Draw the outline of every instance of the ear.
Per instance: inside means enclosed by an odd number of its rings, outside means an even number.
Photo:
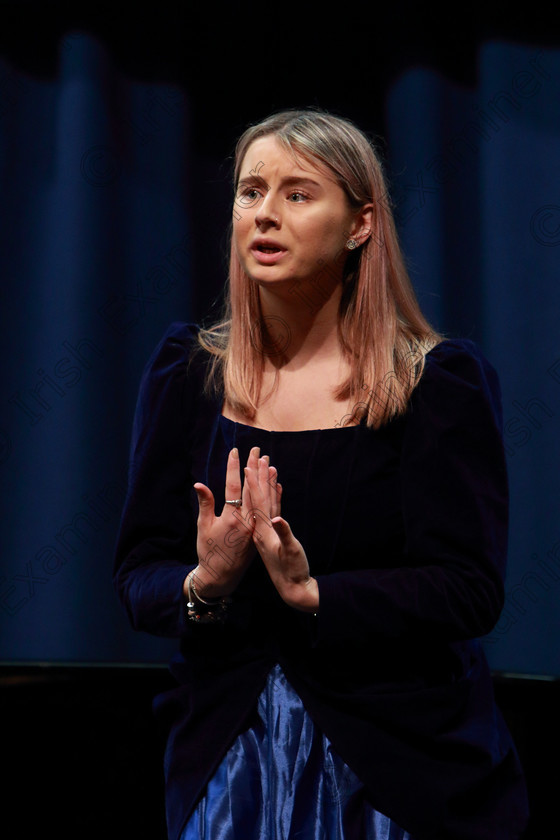
[[[354,221],[348,233],[349,237],[355,240],[359,246],[363,245],[371,235],[372,231],[374,204],[370,203],[363,206],[358,210],[354,218]]]

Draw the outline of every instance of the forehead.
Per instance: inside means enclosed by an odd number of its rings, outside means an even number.
[[[240,177],[246,177],[250,174],[256,174],[266,179],[267,175],[276,171],[293,176],[300,174],[303,176],[312,173],[316,176],[320,176],[333,181],[332,173],[322,162],[309,159],[287,148],[273,135],[268,135],[256,139],[250,144],[241,162],[239,171]]]

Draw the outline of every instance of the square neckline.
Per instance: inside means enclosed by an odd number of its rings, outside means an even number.
[[[232,419],[220,412],[220,420],[244,430],[248,430],[263,434],[276,435],[300,435],[333,432],[339,432],[351,429],[357,429],[362,427],[364,418],[357,424],[342,426],[336,426],[310,429],[290,430],[275,430],[265,429],[261,427],[249,425]]]

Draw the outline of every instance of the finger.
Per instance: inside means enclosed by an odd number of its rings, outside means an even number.
[[[283,489],[281,484],[276,481],[275,488],[275,498],[274,513],[272,514],[272,518],[277,517],[281,515],[281,505],[282,495]]]
[[[260,456],[260,447],[254,447],[250,450],[246,466],[247,467],[252,470],[256,471],[258,468],[258,460]],[[243,486],[245,487],[245,482]]]
[[[242,498],[242,492],[239,455],[237,448],[233,448],[228,455],[226,470],[225,495],[225,500],[236,500]],[[228,508],[234,508],[232,506],[224,504],[224,511]]]
[[[244,471],[246,482],[250,491],[252,500],[254,504],[258,505],[261,510],[264,510],[265,504],[265,499],[264,488],[265,484],[262,479],[262,473],[263,469],[268,470],[268,464],[265,456],[257,458],[249,458],[247,465]]]
[[[246,520],[248,518],[248,514],[252,510],[253,506],[249,483],[245,480],[243,483],[242,495],[241,496],[243,504],[242,506],[245,518]],[[247,468],[257,471],[258,459],[260,455],[260,447],[253,447],[250,451],[247,462]],[[244,470],[244,475],[246,479],[246,472]]]
[[[269,467],[268,474],[268,483],[270,487],[270,514],[271,518],[280,515],[280,497],[278,488],[279,486],[277,481],[278,475],[277,471],[275,467]]]
[[[244,486],[250,495],[252,506],[255,506],[258,502],[258,498],[260,495],[260,490],[257,478],[257,466],[250,466],[250,460],[244,470],[245,481]]]
[[[257,480],[261,494],[260,501],[261,509],[264,514],[269,517],[271,516],[272,498],[272,489],[270,481],[270,465],[268,456],[262,456],[258,462]]]
[[[259,481],[258,473],[262,466],[258,460],[256,468],[246,467],[245,472],[246,484],[249,490],[251,502],[251,506],[248,512],[252,519],[255,530],[257,530],[257,523],[266,523],[270,528],[270,522],[269,505],[265,499],[261,483]]]

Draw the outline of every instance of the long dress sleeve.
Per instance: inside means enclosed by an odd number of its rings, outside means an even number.
[[[188,386],[188,372],[189,348],[196,328],[187,325],[172,324],[149,361],[142,376],[134,420],[130,458],[128,495],[122,516],[115,557],[114,578],[116,588],[134,629],[165,636],[180,636],[185,624],[183,582],[187,574],[196,564],[196,536],[192,528],[193,518],[189,508],[188,432],[193,400],[193,388]]]
[[[401,555],[389,558],[372,557],[372,568],[342,571],[318,577],[320,597],[318,641],[388,637],[402,637],[408,634],[431,634],[451,641],[477,637],[490,631],[498,619],[504,600],[503,578],[507,543],[508,485],[501,431],[501,406],[497,374],[471,341],[444,341],[427,355],[425,371],[412,396],[404,423],[401,456],[401,493],[405,540]]]

